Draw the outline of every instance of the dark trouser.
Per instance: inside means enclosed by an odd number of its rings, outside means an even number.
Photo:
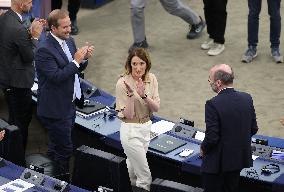
[[[76,21],[77,17],[77,14],[79,10],[81,2],[81,0],[68,0],[68,8],[69,16],[71,21]],[[62,5],[62,0],[52,0],[51,4],[51,8],[52,10],[57,9],[61,9]]]
[[[23,146],[25,150],[27,145],[28,131],[28,127],[30,122],[32,118],[32,94],[31,89],[25,88],[17,88],[9,87],[11,88],[7,88],[3,89],[4,94],[6,101],[8,105],[9,116],[8,123],[12,125],[16,125],[19,129],[23,138]]]
[[[268,11],[270,18],[270,36],[271,48],[279,48],[280,41],[281,25],[280,6],[281,0],[267,0],[268,6]],[[249,13],[248,18],[248,46],[257,46],[258,42],[259,21],[259,15],[261,10],[261,6],[262,0],[248,0]]]
[[[71,157],[73,152],[73,148],[72,139],[71,135],[75,120],[75,113],[73,117],[66,119],[56,119],[39,116],[39,119],[42,124],[48,131],[48,148],[47,155],[64,169],[69,172],[69,161]]]
[[[240,171],[234,171],[230,172],[227,172],[216,174],[202,173],[203,182],[204,190],[205,188],[204,192],[239,192],[238,188],[239,184]]]
[[[207,26],[207,31],[209,35],[209,37],[213,39],[215,43],[224,44],[225,40],[224,36],[226,27],[227,15],[226,9],[227,1],[228,0],[203,0],[204,6],[204,13]]]

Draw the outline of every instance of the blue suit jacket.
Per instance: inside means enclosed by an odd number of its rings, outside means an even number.
[[[217,96],[206,102],[205,109],[205,115],[206,127],[205,138],[200,146],[204,152],[204,156],[202,162],[201,171],[208,173],[216,173],[241,170],[243,168],[252,166],[251,140],[251,136],[255,134],[258,130],[255,111],[252,98],[249,94],[242,92],[235,91],[233,88],[228,88],[221,91]]]
[[[86,61],[83,66],[79,68],[73,62],[69,62],[67,57],[57,40],[50,34],[48,34],[45,40],[41,42],[35,56],[35,60],[36,70],[38,78],[38,101],[37,114],[40,116],[57,119],[63,119],[72,117],[75,113],[75,107],[73,101],[72,103],[73,98],[74,86],[75,74],[81,70],[86,67],[87,63]],[[76,51],[76,47],[73,39],[69,37],[66,42],[73,57]]]

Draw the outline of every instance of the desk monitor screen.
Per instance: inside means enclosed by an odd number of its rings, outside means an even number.
[[[86,115],[88,115],[92,113],[102,109],[106,107],[106,106],[100,103],[93,101],[89,100],[91,101],[87,100],[89,101],[85,104],[84,103],[84,107],[82,109],[77,107],[76,106],[76,110]]]
[[[186,144],[186,142],[180,139],[172,137],[173,136],[164,135],[160,138],[156,139],[150,143],[149,148],[153,150],[157,151],[161,153],[166,154],[176,149],[177,148]]]

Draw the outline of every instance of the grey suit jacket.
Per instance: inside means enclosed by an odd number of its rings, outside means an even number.
[[[25,88],[31,88],[33,84],[34,80],[35,71],[33,62],[34,58],[34,50],[37,44],[37,40],[32,40],[30,35],[28,31],[22,23],[19,17],[15,12],[10,9],[4,15],[0,16],[0,28],[1,26],[0,35],[0,83],[6,87]]]

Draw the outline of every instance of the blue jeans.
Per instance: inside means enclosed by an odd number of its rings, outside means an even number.
[[[270,17],[270,36],[271,48],[279,48],[280,42],[281,25],[280,6],[281,0],[267,0],[268,6],[268,13]],[[259,15],[261,10],[261,6],[262,0],[248,0],[249,13],[248,18],[248,46],[255,46],[256,48],[258,41],[259,21]]]

